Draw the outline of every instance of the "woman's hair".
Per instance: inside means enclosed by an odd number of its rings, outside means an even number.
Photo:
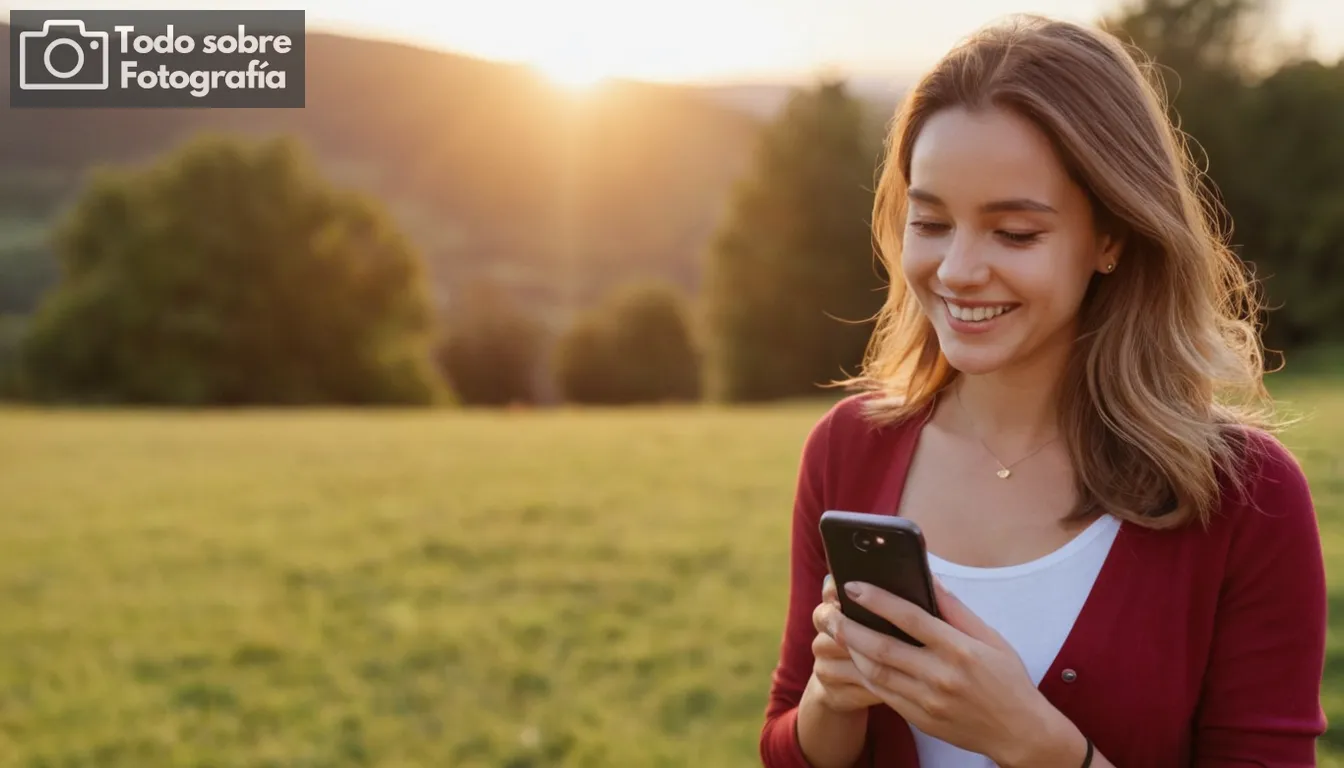
[[[933,328],[901,276],[901,247],[913,144],[930,115],[948,108],[1004,108],[1029,119],[1049,137],[1069,174],[1090,198],[1097,227],[1124,240],[1115,272],[1094,278],[1080,310],[1079,335],[1070,354],[1060,392],[1061,427],[1077,473],[1080,499],[1069,520],[1106,512],[1147,527],[1166,528],[1197,520],[1206,524],[1220,503],[1220,475],[1236,482],[1246,429],[1270,429],[1271,407],[1262,382],[1264,364],[1255,320],[1260,309],[1252,281],[1216,230],[1213,206],[1198,193],[1200,176],[1168,114],[1161,89],[1149,66],[1106,32],[1026,14],[983,29],[947,54],[908,94],[894,121],[875,197],[872,229],[891,281],[859,375],[838,383],[880,394],[868,400],[870,416],[886,424],[923,411],[956,376],[941,351]]]

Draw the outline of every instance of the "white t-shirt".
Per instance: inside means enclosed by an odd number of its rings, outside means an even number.
[[[1007,567],[979,568],[949,562],[930,553],[930,568],[943,585],[986,623],[1002,635],[1022,659],[1033,682],[1039,685],[1069,634],[1120,529],[1120,520],[1109,515],[1100,518],[1062,547],[1034,561]],[[971,753],[925,735],[912,725],[921,768],[991,768],[995,764],[984,756]]]

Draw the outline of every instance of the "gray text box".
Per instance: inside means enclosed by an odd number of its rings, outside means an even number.
[[[87,10],[53,11],[12,10],[10,18],[10,107],[158,107],[301,108],[305,106],[305,12],[301,10],[268,11],[178,10]]]

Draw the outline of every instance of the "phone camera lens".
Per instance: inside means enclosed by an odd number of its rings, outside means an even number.
[[[858,531],[854,533],[853,540],[854,546],[860,551],[866,552],[874,545],[873,536],[867,532],[863,531]]]

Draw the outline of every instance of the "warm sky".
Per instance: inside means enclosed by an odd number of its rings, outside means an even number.
[[[822,68],[856,74],[903,76],[922,69],[954,42],[983,23],[1012,12],[1029,11],[1088,22],[1111,9],[1118,0],[762,0],[332,0],[298,3],[281,0],[218,0],[207,4],[158,0],[142,0],[131,5],[137,8],[305,8],[310,29],[399,39],[484,57],[532,63],[559,79],[582,80],[608,75],[669,81],[791,78],[810,75]],[[1330,59],[1344,54],[1344,3],[1339,0],[1278,0],[1280,25],[1290,33],[1312,32],[1318,44],[1317,53]],[[62,9],[75,5],[65,0],[30,0],[17,7]],[[127,7],[125,3],[85,2],[86,9]]]

